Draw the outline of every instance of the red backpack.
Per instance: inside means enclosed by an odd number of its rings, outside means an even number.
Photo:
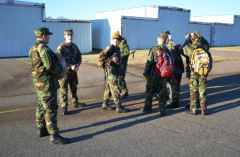
[[[153,59],[157,61],[156,64],[155,73],[159,76],[163,77],[164,78],[171,78],[174,74],[174,60],[170,52],[165,48],[163,49],[159,47],[155,47],[154,45],[153,50],[154,54],[155,52],[154,56],[156,56],[156,59]],[[159,51],[159,55],[157,55],[156,51]]]

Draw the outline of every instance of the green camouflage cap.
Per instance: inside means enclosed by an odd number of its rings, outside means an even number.
[[[40,27],[36,29],[35,30],[35,34],[38,38],[39,37],[43,35],[51,35],[54,33],[49,32],[49,29],[45,27]]]
[[[64,35],[72,35],[73,34],[73,30],[71,29],[65,29],[64,31]]]

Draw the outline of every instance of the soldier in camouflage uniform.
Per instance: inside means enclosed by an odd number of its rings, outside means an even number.
[[[119,77],[120,89],[121,93],[121,97],[128,96],[128,90],[126,84],[125,78],[127,69],[128,59],[128,58],[130,54],[129,47],[125,38],[121,38],[121,41],[119,45],[121,53],[121,63],[120,68],[122,76]]]
[[[167,78],[167,82],[169,83],[170,87],[170,93],[169,97],[171,101],[171,104],[167,107],[171,108],[175,108],[179,107],[179,103],[180,87],[182,76],[183,71],[184,73],[184,67],[183,62],[181,56],[181,49],[180,45],[176,45],[171,38],[170,32],[168,31],[163,32],[168,36],[166,40],[167,48],[171,53],[173,57],[175,65],[174,70],[174,76],[171,78]]]
[[[98,67],[103,68],[104,70],[106,80],[105,81],[106,83],[104,95],[104,101],[102,105],[102,109],[107,110],[113,110],[114,108],[110,106],[109,105],[108,103],[111,96],[112,94],[114,102],[116,106],[116,111],[117,113],[128,112],[128,110],[121,106],[120,97],[120,93],[119,84],[118,79],[119,81],[119,76],[123,76],[120,73],[121,58],[121,54],[119,46],[118,46],[120,42],[120,36],[119,32],[115,32],[112,37],[112,45],[109,46],[103,50],[100,54],[99,58]]]
[[[71,98],[72,96],[73,107],[76,108],[80,106],[83,107],[87,106],[83,103],[78,102],[77,92],[77,88],[78,82],[77,72],[82,61],[81,53],[77,46],[77,45],[72,42],[73,36],[73,30],[71,29],[66,29],[64,32],[64,36],[66,40],[57,48],[57,52],[65,58],[68,68],[67,74],[64,78],[59,80],[60,88],[60,102],[62,109],[62,115],[63,115],[67,114],[68,98],[68,84],[70,88]]]
[[[204,37],[199,34],[199,35],[200,37],[200,45],[201,45],[200,47],[204,49],[207,53],[208,52],[210,48],[210,44],[209,43]],[[190,71],[190,66],[189,57],[185,55],[182,52],[182,54],[186,59],[186,76],[189,80],[190,79],[191,69]],[[185,42],[182,47],[185,47],[185,45],[189,45],[188,46],[192,44],[191,36],[195,33],[197,33],[198,35],[198,32],[190,31],[185,37],[186,41],[185,39]],[[197,108],[201,107],[200,106],[200,102],[198,98],[197,100]],[[188,109],[190,108],[190,104],[188,104],[184,106],[186,107],[184,108]]]
[[[164,116],[166,113],[166,79],[161,77],[162,76],[158,76],[155,72],[156,65],[158,61],[158,56],[160,52],[160,49],[164,49],[170,53],[168,49],[167,49],[165,45],[167,37],[167,36],[164,32],[158,35],[158,45],[154,45],[150,50],[147,59],[147,61],[143,75],[147,81],[146,88],[145,107],[144,105],[143,112],[146,113],[151,113],[152,111],[152,99],[154,92],[155,94],[156,89],[159,89],[159,110],[161,115]],[[155,54],[153,49],[157,49],[156,53],[155,51]]]
[[[50,134],[50,142],[54,144],[65,144],[69,143],[69,139],[63,137],[58,134],[59,130],[57,126],[57,111],[58,107],[57,100],[57,88],[59,88],[59,85],[57,81],[56,75],[63,71],[63,67],[59,64],[58,64],[53,51],[46,45],[49,41],[51,33],[48,28],[41,27],[37,29],[36,28],[35,32],[37,40],[35,44],[30,48],[29,55],[30,65],[32,72],[33,83],[37,93],[37,102],[36,115],[36,119],[38,130],[38,135],[41,137],[46,136]]]
[[[190,91],[190,111],[187,111],[187,113],[191,114],[196,115],[197,107],[197,101],[199,98],[202,114],[203,115],[207,114],[206,113],[207,108],[206,99],[207,79],[207,76],[200,76],[199,74],[193,73],[191,70],[189,83]],[[201,41],[201,37],[199,33],[198,32],[195,32],[191,33],[191,44],[188,44],[183,47],[183,51],[184,55],[188,57],[189,59],[192,58],[192,54],[195,49],[203,47],[202,46]],[[210,61],[212,62],[212,60],[211,55],[209,51],[206,52],[208,52],[210,57]],[[192,61],[188,60],[189,63]]]

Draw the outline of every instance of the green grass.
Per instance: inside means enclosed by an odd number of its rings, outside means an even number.
[[[226,47],[211,47],[210,50],[218,50],[231,51],[240,52],[240,46],[228,46]]]

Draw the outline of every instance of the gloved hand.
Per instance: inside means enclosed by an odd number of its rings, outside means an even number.
[[[148,81],[150,76],[144,76],[144,78],[146,81],[147,83]]]

